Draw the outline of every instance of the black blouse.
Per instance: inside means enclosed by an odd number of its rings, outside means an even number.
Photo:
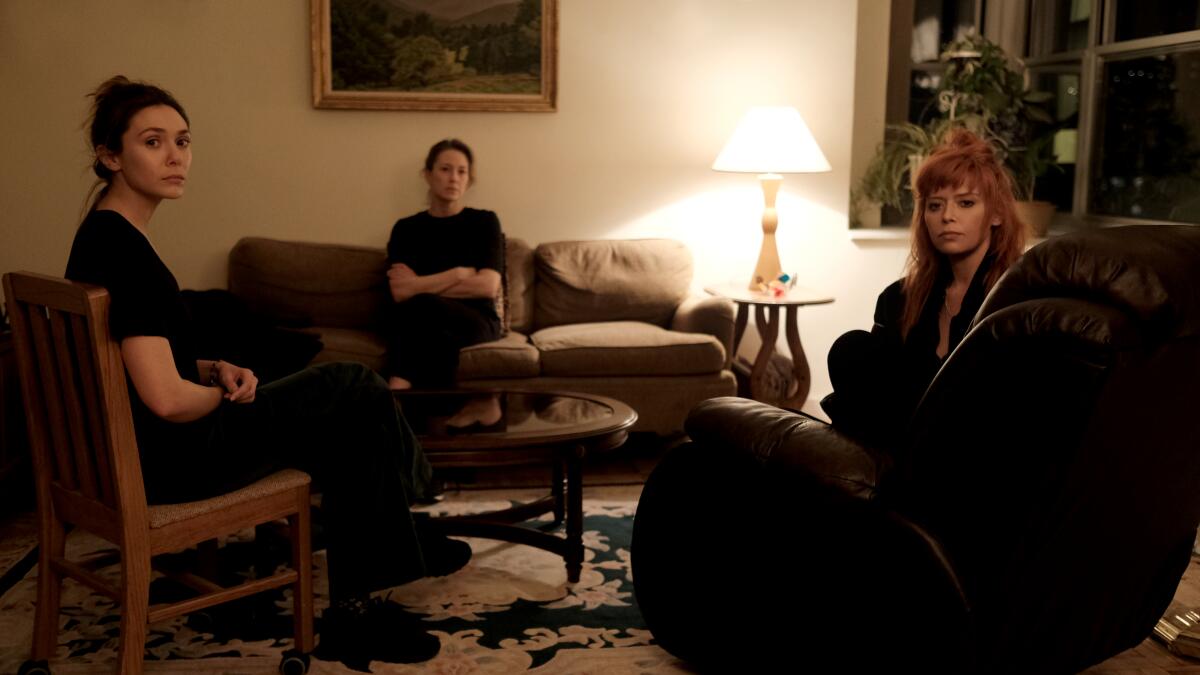
[[[426,210],[399,220],[394,224],[387,248],[389,263],[402,263],[409,266],[417,274],[423,276],[434,274],[459,266],[496,270],[503,278],[505,259],[504,240],[498,216],[493,211],[465,208],[459,214],[446,217],[435,217]],[[494,312],[493,299],[469,298],[461,301],[482,311]]]
[[[945,301],[946,289],[952,280],[951,272],[947,268],[940,276],[926,301],[918,320],[910,330],[906,339],[901,338],[901,320],[905,304],[903,280],[898,280],[886,288],[878,298],[871,332],[881,338],[884,352],[896,359],[897,371],[896,393],[902,397],[902,405],[907,413],[913,412],[920,399],[945,360],[937,355],[937,348],[940,338],[939,313]],[[986,278],[995,256],[986,256],[976,271],[962,301],[959,311],[950,321],[947,356],[952,353],[963,338],[986,296]]]
[[[103,286],[110,295],[109,327],[112,338],[117,341],[134,336],[156,336],[168,339],[176,368],[181,378],[198,383],[199,376],[190,316],[181,296],[177,281],[142,232],[120,214],[110,210],[94,210],[87,215],[75,235],[65,273],[67,279]],[[207,437],[211,425],[206,418],[187,423],[169,422],[156,415],[142,402],[130,380],[128,386],[136,435],[145,475],[158,475],[160,471],[170,472],[178,468],[176,462],[185,457],[194,460],[202,438]]]
[[[905,338],[901,337],[901,320],[906,300],[902,280],[889,285],[878,297],[872,331],[851,331],[835,342],[829,353],[829,370],[835,392],[820,402],[836,428],[870,445],[885,449],[895,449],[907,423],[945,359],[936,355],[940,337],[939,313],[945,301],[945,292],[953,278],[947,269],[937,280],[916,323]],[[950,321],[947,354],[951,353],[963,339],[986,295],[986,278],[995,256],[988,256],[982,261],[965,294],[959,311]]]

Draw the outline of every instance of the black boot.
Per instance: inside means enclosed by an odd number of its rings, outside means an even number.
[[[472,557],[472,550],[466,542],[450,538],[442,533],[438,524],[425,513],[413,513],[415,528],[425,563],[427,576],[446,576],[464,567]]]
[[[319,644],[313,655],[322,660],[339,661],[351,669],[369,673],[371,660],[392,663],[414,663],[426,661],[437,655],[440,649],[440,641],[426,631],[419,618],[407,612],[399,605],[384,599],[372,598],[366,599],[356,598],[337,602],[326,609],[321,618]]]

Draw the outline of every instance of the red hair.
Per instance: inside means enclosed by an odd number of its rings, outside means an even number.
[[[946,187],[955,188],[964,186],[980,194],[984,206],[986,223],[1000,222],[992,228],[988,253],[995,258],[984,280],[985,290],[990,290],[999,278],[1024,251],[1027,226],[1016,212],[1012,178],[996,156],[991,145],[967,129],[959,128],[951,131],[944,140],[920,166],[913,181],[914,206],[911,228],[911,250],[903,283],[905,303],[901,319],[900,332],[905,339],[918,320],[939,276],[949,265],[948,259],[935,248],[924,222],[924,213],[929,196]]]

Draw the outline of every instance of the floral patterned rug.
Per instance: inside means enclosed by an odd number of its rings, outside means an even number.
[[[474,551],[471,563],[448,577],[422,579],[394,590],[391,597],[428,622],[428,630],[441,641],[441,653],[428,663],[409,665],[372,663],[376,673],[687,673],[686,667],[657,646],[639,614],[632,592],[629,545],[639,486],[588,488],[584,499],[585,560],[579,583],[567,584],[563,561],[552,554],[525,546],[481,539],[467,539]],[[290,589],[256,596],[151,626],[146,645],[146,672],[179,673],[275,673],[280,653],[291,646]],[[112,602],[69,580],[64,586],[58,653],[53,665],[55,673],[111,673],[115,660],[118,628],[117,613]],[[36,567],[0,596],[0,673],[14,672],[29,653],[37,572]],[[535,491],[458,491],[427,510],[437,515],[493,510],[540,495]],[[224,541],[220,559],[230,575],[246,574],[263,556],[264,545],[250,546],[247,534]],[[67,541],[71,556],[104,557],[113,553],[106,543],[87,534],[73,533]],[[325,607],[324,552],[317,554],[317,611]],[[152,599],[170,599],[177,592],[165,578],[152,584]],[[350,673],[343,665],[313,660],[312,673]]]

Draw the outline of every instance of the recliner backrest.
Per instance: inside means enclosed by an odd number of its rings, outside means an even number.
[[[1200,516],[1200,363],[1200,227],[1140,226],[1069,235],[1051,240],[1030,251],[1000,280],[982,307],[970,332],[938,373],[914,415],[894,476],[881,490],[896,507],[939,539],[960,574],[977,619],[982,662],[1019,669],[1023,655],[1037,654],[1041,662],[1026,672],[1086,667],[1090,643],[1139,642],[1168,603],[1187,559]],[[1108,635],[1087,635],[1102,614]]]

